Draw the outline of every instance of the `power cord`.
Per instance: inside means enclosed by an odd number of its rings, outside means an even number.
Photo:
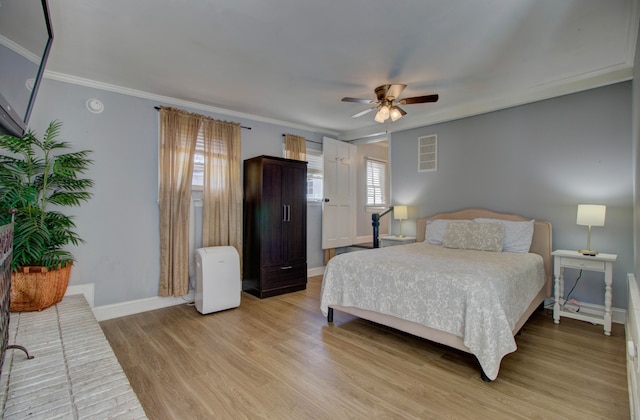
[[[189,280],[188,282],[189,284],[188,289],[190,290],[194,290],[195,292],[195,286],[193,283],[194,281],[193,276],[189,276]],[[195,301],[189,299],[185,299],[184,296],[181,296],[181,298],[187,302],[186,305],[189,306],[195,306]]]
[[[195,306],[195,301],[189,299],[185,299],[184,295],[179,297],[183,300],[185,301],[187,306]]]
[[[184,297],[188,295],[183,295],[179,297],[181,298],[180,299],[184,300],[186,305],[189,306],[196,306],[196,302],[194,300],[188,299],[184,299],[186,298]],[[188,290],[194,290],[195,292],[195,287],[193,284],[193,277],[189,276],[189,283]]]
[[[583,270],[581,269],[580,268],[579,274],[575,281],[573,286],[572,287],[564,300],[564,302],[562,305],[563,309],[567,302],[571,301],[570,300],[571,293],[573,292],[579,281],[581,279]],[[577,312],[578,312],[580,308],[578,304],[578,307],[576,311]]]

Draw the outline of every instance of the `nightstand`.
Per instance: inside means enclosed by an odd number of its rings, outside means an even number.
[[[402,237],[398,237],[393,235],[388,235],[390,236],[385,236],[379,237],[379,241],[380,247],[387,247],[396,245],[400,245],[412,243],[416,242],[416,237],[406,236]]]
[[[599,324],[604,326],[604,334],[608,336],[611,335],[612,309],[612,278],[613,262],[617,260],[617,255],[600,253],[595,256],[585,256],[577,251],[565,250],[557,250],[551,253],[554,257],[554,304],[553,315],[554,323],[559,324],[561,316],[590,322],[594,324]],[[564,268],[579,269],[604,273],[604,283],[605,287],[604,304],[605,311],[603,317],[595,315],[569,311],[561,308],[560,301],[563,297],[564,291]]]

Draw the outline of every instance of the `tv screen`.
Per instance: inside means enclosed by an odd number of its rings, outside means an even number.
[[[0,132],[7,133],[21,138],[26,131],[30,115],[42,76],[53,38],[47,0],[1,0],[0,5]]]

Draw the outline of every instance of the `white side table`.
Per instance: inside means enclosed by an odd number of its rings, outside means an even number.
[[[554,288],[554,304],[553,315],[554,323],[559,324],[561,316],[586,321],[604,326],[604,334],[608,336],[611,335],[612,312],[612,277],[613,263],[617,258],[617,254],[605,254],[601,253],[594,256],[585,256],[577,251],[567,250],[557,250],[551,253],[554,257],[554,277],[555,281]],[[603,317],[589,314],[568,311],[561,308],[560,303],[564,293],[564,268],[569,268],[600,272],[604,273],[604,279],[605,289],[604,302],[605,312]]]
[[[385,247],[397,245],[401,245],[410,243],[414,243],[416,241],[416,237],[409,236],[399,237],[392,235],[388,235],[390,236],[385,236],[379,237],[379,241],[380,247]]]

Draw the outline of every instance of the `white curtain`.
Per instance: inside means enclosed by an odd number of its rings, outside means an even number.
[[[203,247],[214,246],[234,246],[240,255],[242,255],[242,195],[241,172],[241,143],[240,124],[206,119],[203,126],[204,144],[203,222]]]
[[[189,227],[191,188],[196,141],[201,123],[200,118],[186,112],[170,108],[162,107],[160,111],[160,135],[159,168],[160,175],[159,190],[160,224],[160,279],[159,296],[180,296],[188,293],[189,247]]]
[[[159,296],[180,296],[188,293],[189,279],[189,235],[190,207],[194,160],[198,135],[204,139],[203,224],[203,247],[227,245],[235,246],[241,256],[242,248],[242,203],[241,166],[241,140],[239,124],[217,121],[208,117],[162,106],[160,112],[160,150],[159,155],[160,181],[159,185],[161,266]]]

